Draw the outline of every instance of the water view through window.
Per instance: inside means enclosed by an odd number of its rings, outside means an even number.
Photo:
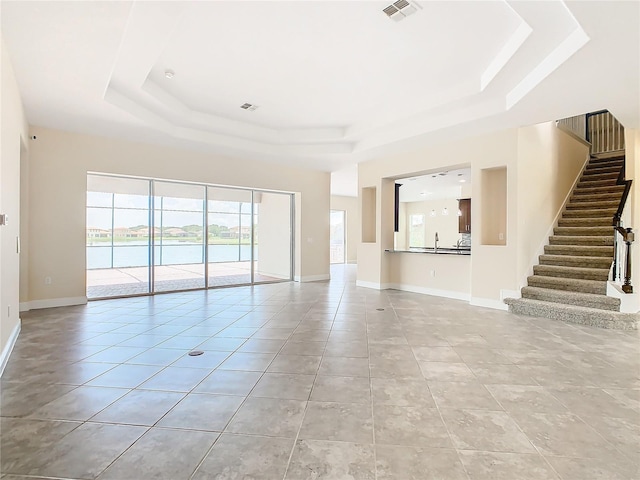
[[[100,298],[286,280],[292,280],[292,225],[291,221],[292,194],[280,193],[95,174],[88,174],[87,180],[86,258],[88,298]],[[265,261],[259,262],[258,256],[264,256]],[[263,241],[258,243],[259,230]]]

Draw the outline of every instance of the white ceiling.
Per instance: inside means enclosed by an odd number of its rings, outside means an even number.
[[[340,171],[357,162],[438,141],[486,131],[541,122],[607,107],[626,127],[640,127],[640,2],[495,1],[420,1],[420,11],[398,23],[387,18],[381,10],[391,2],[273,1],[1,2],[2,33],[13,63],[30,124],[279,162],[328,171]],[[255,112],[239,109],[245,101],[260,106]],[[172,79],[165,78],[167,68],[176,72]]]

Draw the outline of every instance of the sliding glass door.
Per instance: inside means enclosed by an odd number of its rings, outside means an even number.
[[[86,241],[88,298],[103,298],[206,288],[292,280],[293,276],[293,194],[160,180],[87,174],[87,218]]]
[[[162,292],[205,288],[205,217],[204,213],[205,187],[198,185],[185,184],[161,181],[153,181],[154,233],[154,260],[153,279],[155,292]]]
[[[225,286],[247,284],[251,284],[251,219],[252,191],[213,187],[208,187],[208,286]]]
[[[145,294],[150,292],[150,181],[146,180],[107,176],[87,175],[86,242],[86,268],[87,298],[93,298]]]

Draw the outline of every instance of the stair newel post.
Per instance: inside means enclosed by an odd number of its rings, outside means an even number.
[[[614,232],[613,237],[613,245],[614,251],[612,271],[612,279],[614,282],[618,280],[617,274],[618,276],[618,257],[619,259],[618,250],[618,245],[617,232],[620,225],[620,217],[616,214],[613,218],[613,228]]]
[[[626,251],[626,259],[625,274],[624,283],[622,288],[625,293],[633,293],[633,288],[631,284],[631,244],[634,239],[634,234],[631,228],[627,228],[625,237]]]

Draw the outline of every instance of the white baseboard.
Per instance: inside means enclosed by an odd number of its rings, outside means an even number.
[[[309,282],[330,280],[330,274],[322,274],[320,275],[300,276],[296,276],[294,277],[294,281],[304,283]]]
[[[506,298],[515,298],[517,299],[521,298],[521,290],[509,290],[503,289],[501,290],[500,291],[500,299],[501,301],[505,299]]]
[[[488,299],[486,298],[472,297],[470,301],[470,305],[484,307],[494,309],[507,311],[508,307],[502,300]]]
[[[87,303],[87,298],[86,296],[79,297],[70,297],[50,299],[36,300],[20,303],[20,310],[21,312],[25,311],[48,308],[49,308],[78,305],[82,305]]]
[[[18,322],[11,333],[7,342],[0,355],[0,377],[2,376],[16,342],[20,332],[21,328],[21,320],[18,318]]]
[[[430,288],[404,284],[390,284],[388,288],[415,293],[441,297],[460,300],[469,301],[471,297],[469,293]]]
[[[356,286],[378,290],[384,290],[390,287],[386,284],[383,284],[375,282],[370,282],[357,280],[356,282]]]

